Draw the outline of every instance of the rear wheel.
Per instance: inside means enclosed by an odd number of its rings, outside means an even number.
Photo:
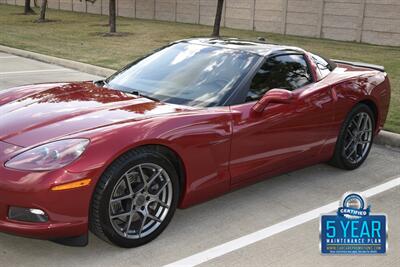
[[[156,238],[166,227],[170,221],[176,209],[179,192],[178,177],[173,166],[165,156],[149,149],[139,149],[127,153],[115,161],[102,176],[96,188],[92,203],[91,212],[90,225],[92,232],[101,238],[122,247],[136,247],[144,244]]]
[[[331,164],[337,167],[350,170],[358,168],[366,159],[371,149],[373,138],[373,132],[375,128],[375,124],[374,115],[371,109],[366,104],[359,104],[354,107],[348,115],[341,129],[336,145],[334,155],[331,161]]]

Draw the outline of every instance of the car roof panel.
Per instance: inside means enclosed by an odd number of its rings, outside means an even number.
[[[284,53],[304,53],[303,49],[297,47],[281,45],[269,43],[262,41],[256,41],[248,40],[233,38],[192,38],[190,39],[186,39],[175,42],[185,42],[195,44],[206,45],[211,46],[231,49],[243,51],[255,54],[262,56],[267,56],[275,54]]]

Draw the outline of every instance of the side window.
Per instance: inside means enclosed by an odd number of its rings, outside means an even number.
[[[253,79],[250,86],[246,101],[248,102],[260,99],[267,91],[276,88],[291,90],[291,91],[304,86],[312,82],[312,77],[307,63],[303,55],[296,55],[285,55],[269,58],[259,70]]]
[[[331,70],[331,68],[329,64],[326,60],[319,56],[314,54],[312,54],[312,57],[316,65],[320,75],[321,79],[325,78],[326,76],[330,74]]]

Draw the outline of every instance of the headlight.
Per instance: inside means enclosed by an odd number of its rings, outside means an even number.
[[[71,163],[75,160],[79,158],[86,148],[90,141],[86,139],[66,139],[64,140],[56,141],[35,147],[29,150],[25,151],[9,160],[5,165],[8,168],[33,171],[47,171],[61,168]]]

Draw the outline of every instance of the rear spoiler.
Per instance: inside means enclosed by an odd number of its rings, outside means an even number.
[[[377,65],[365,63],[359,62],[353,62],[349,61],[337,60],[332,59],[333,62],[341,64],[345,64],[357,67],[361,67],[366,68],[377,70],[383,72],[385,72],[385,70],[384,66]]]

